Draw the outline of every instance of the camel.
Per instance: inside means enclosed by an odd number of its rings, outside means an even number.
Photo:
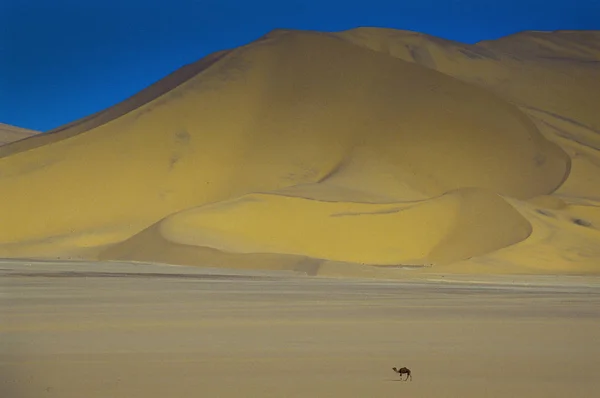
[[[394,367],[393,366],[393,371],[399,374],[402,381],[402,375],[405,374],[407,375],[406,379],[403,380],[406,381],[410,378],[411,382],[412,381],[412,377],[411,370],[405,367],[398,369]]]

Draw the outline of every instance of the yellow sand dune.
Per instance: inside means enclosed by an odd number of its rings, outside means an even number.
[[[96,113],[46,132],[43,136],[39,136],[36,140],[23,141],[18,144],[13,144],[10,148],[0,148],[0,157],[36,148],[43,145],[50,144],[72,137],[80,133],[97,127],[126,114],[164,94],[196,75],[220,59],[228,51],[221,51],[203,58],[195,63],[187,65],[162,79],[158,82],[137,93],[126,100],[114,106]]]
[[[289,196],[266,194],[254,194],[181,212],[171,216],[153,227],[164,241],[184,247],[188,246],[212,248],[228,253],[254,253],[289,254],[325,260],[383,265],[445,263],[460,260],[507,246],[526,238],[531,231],[530,225],[520,214],[497,195],[479,189],[471,188],[456,191],[423,202],[380,204],[341,202],[328,202]],[[130,242],[124,242],[119,251],[135,252],[127,248]]]
[[[34,135],[39,134],[39,132],[10,125],[0,123],[0,146],[11,143],[31,137]]]
[[[593,264],[600,241],[596,227],[600,197],[597,116],[592,107],[600,92],[597,67],[589,60],[598,58],[582,35],[578,50],[549,34],[542,53],[526,50],[535,36],[521,35],[517,52],[509,53],[510,43],[494,42],[469,46],[411,32],[377,29],[362,29],[334,34],[278,30],[251,44],[211,56],[175,73],[121,104],[42,136],[0,148],[0,257],[80,257],[255,268],[290,269],[318,272],[319,264],[343,264],[402,265],[433,264],[432,271],[454,272],[600,272]],[[559,214],[548,223],[541,208],[551,206]],[[550,244],[561,249],[550,258],[540,256]],[[548,58],[546,52],[559,54],[572,60]],[[553,261],[569,250],[579,253]]]

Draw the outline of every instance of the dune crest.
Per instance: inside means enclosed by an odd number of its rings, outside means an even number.
[[[2,123],[0,123],[0,147],[5,145],[19,141],[24,140],[35,135],[39,134],[40,132],[32,130],[14,126]]]
[[[575,110],[566,104],[596,100],[597,68],[581,60],[596,56],[589,46],[563,46],[560,35],[539,54],[492,42],[470,46],[412,32],[364,28],[335,34],[279,30],[245,46],[218,53],[185,67],[118,105],[38,137],[0,148],[0,220],[0,257],[59,256],[295,270],[317,273],[322,262],[379,266],[434,264],[450,272],[465,270],[486,272],[503,257],[509,270],[543,272],[544,266],[532,266],[540,237],[553,228],[560,229],[567,247],[574,241],[565,220],[580,217],[588,229],[589,245],[596,241],[596,224],[600,187],[590,187],[583,176],[593,176],[598,166],[598,116],[589,103]],[[568,71],[568,87],[553,81],[538,89],[539,79],[553,79],[567,71],[565,60],[547,59],[548,51],[570,56],[578,72]],[[581,255],[557,270],[596,272]],[[544,207],[565,213],[550,227],[538,220]],[[514,250],[532,258],[523,263],[503,254]],[[533,39],[526,35],[518,40],[526,48]]]

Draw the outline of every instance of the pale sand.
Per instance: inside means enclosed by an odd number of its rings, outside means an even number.
[[[263,272],[238,272],[190,267],[175,267],[137,264],[21,262],[1,261],[0,332],[0,396],[9,398],[80,397],[356,397],[595,397],[600,386],[597,370],[600,366],[600,281],[594,278],[560,277],[530,277],[526,283],[514,284],[503,278],[478,277],[480,283],[456,280],[450,283],[414,279],[401,282],[311,278]],[[390,368],[406,366],[413,370],[413,382],[401,382]]]
[[[31,137],[40,133],[39,131],[32,130],[10,125],[4,123],[0,123],[0,146],[22,140]]]

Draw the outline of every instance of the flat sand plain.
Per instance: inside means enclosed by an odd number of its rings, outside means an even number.
[[[600,282],[596,278],[560,277],[478,277],[478,282],[469,282],[469,276],[407,277],[406,281],[347,280],[305,277],[290,273],[244,272],[219,269],[127,263],[68,263],[0,260],[0,396],[8,398],[51,397],[374,397],[593,397],[600,387],[600,341]],[[406,366],[413,370],[413,382],[402,382],[390,368]]]

